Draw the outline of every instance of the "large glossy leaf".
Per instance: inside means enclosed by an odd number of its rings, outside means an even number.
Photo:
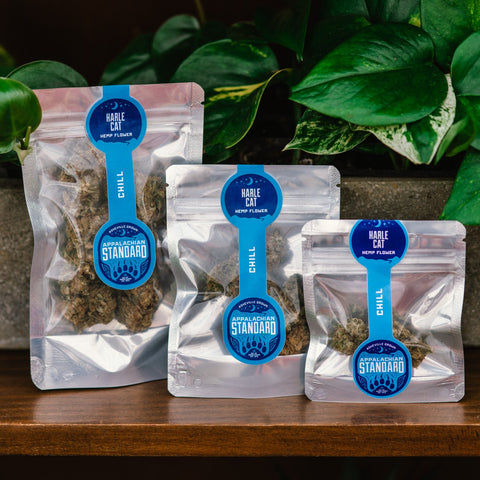
[[[311,154],[328,155],[342,153],[352,149],[362,142],[369,134],[369,132],[353,130],[348,122],[323,115],[311,109],[307,109],[297,124],[294,138],[285,146],[285,150],[290,149],[299,149]]]
[[[469,36],[457,49],[454,54],[452,62],[452,80],[456,93],[460,95],[473,95],[480,96],[480,31]]]
[[[192,53],[198,45],[200,33],[200,25],[198,21],[195,17],[188,15],[176,15],[163,23],[156,32],[153,39],[152,50],[152,54],[154,65],[160,82],[167,82],[174,73],[182,61]]]
[[[267,6],[263,6],[258,8],[255,13],[255,23],[258,29],[268,40],[284,46],[292,50],[302,57],[310,10],[311,0],[284,0],[279,2],[281,8],[275,8]]]
[[[105,85],[132,84],[142,84],[157,83],[158,79],[155,70],[152,59],[152,47],[153,35],[149,34],[145,34],[137,37],[122,51],[120,55],[107,65],[100,79],[100,84]]]
[[[466,225],[480,224],[480,152],[473,150],[469,150],[458,171],[451,193],[440,218],[445,219],[457,220]]]
[[[417,20],[412,20],[418,16],[420,5],[420,0],[322,0],[324,14],[329,16],[346,15],[360,15],[374,22],[398,22],[413,23],[417,24]]]
[[[204,141],[206,150],[220,154],[221,148],[230,148],[241,140],[249,130],[255,117],[261,98],[266,87],[278,71],[278,64],[275,56],[272,51],[267,45],[238,42],[226,39],[204,45],[198,49],[181,64],[171,81],[194,81],[201,85],[205,91],[205,100]]]
[[[432,162],[443,139],[452,125],[455,117],[456,98],[450,81],[449,84],[449,92],[443,104],[426,117],[418,121],[406,124],[372,127],[357,127],[372,133],[384,144],[393,150],[407,158],[414,164],[428,164]]]
[[[366,27],[337,47],[318,63],[306,77],[292,89],[291,99],[308,107],[330,116],[337,117],[356,124],[383,125],[414,122],[429,114],[443,102],[447,94],[447,82],[441,71],[432,64],[433,52],[433,45],[429,37],[418,28],[405,24],[380,24]]]
[[[11,72],[8,77],[19,81],[33,89],[61,88],[66,87],[81,87],[88,86],[87,80],[78,72],[69,66],[60,62],[47,60],[39,60],[21,66]]]
[[[422,0],[421,5],[421,17],[422,27],[433,39],[435,46],[435,54],[437,62],[441,65],[444,70],[448,71],[454,52],[458,45],[472,33],[480,29],[480,0]]]
[[[21,82],[8,78],[0,78],[0,153],[5,153],[10,151],[17,140],[23,139],[27,133],[27,129],[34,131],[40,123],[41,119],[41,108],[37,98],[33,91]]]
[[[191,54],[179,67],[172,78],[174,82],[196,81],[206,91],[220,87],[251,85],[265,81],[273,73],[278,70],[278,63],[272,50],[266,45],[237,42],[228,39],[224,39],[204,45]]]
[[[313,68],[315,64],[336,47],[362,29],[370,24],[363,16],[353,15],[347,15],[345,16],[340,16],[318,22],[313,26],[306,39],[304,53],[304,66],[305,74]]]

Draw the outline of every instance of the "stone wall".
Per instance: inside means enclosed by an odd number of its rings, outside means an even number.
[[[21,180],[0,179],[0,348],[4,349],[9,348],[15,349],[28,348],[29,342],[29,291],[30,269],[33,252],[33,237],[31,225],[27,209]]]
[[[33,235],[24,197],[23,188],[20,180],[0,180],[0,348],[28,348],[29,286],[30,268],[33,251]],[[429,179],[409,179],[343,178],[341,186],[341,217],[347,219],[372,218],[394,218],[402,220],[431,220],[438,219],[452,187],[453,180]],[[462,324],[463,341],[466,346],[480,346],[480,323],[477,319],[479,311],[480,285],[480,239],[480,226],[467,226],[467,256],[465,297]]]

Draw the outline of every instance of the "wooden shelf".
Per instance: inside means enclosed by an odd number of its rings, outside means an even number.
[[[378,405],[315,403],[302,396],[256,400],[175,398],[168,393],[165,380],[119,388],[39,392],[30,380],[28,351],[0,351],[0,455],[175,456],[239,457],[304,456],[338,457],[451,456],[480,456],[480,349],[466,349],[466,397],[458,403],[406,404],[390,404]]]

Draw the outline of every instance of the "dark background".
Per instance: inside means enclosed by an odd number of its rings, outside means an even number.
[[[4,473],[9,471],[18,479],[35,478],[54,480],[110,480],[157,480],[305,480],[435,480],[474,479],[478,478],[479,458],[473,458],[339,458],[294,458],[166,458],[144,457],[135,458],[123,457],[22,457],[16,456],[1,458]]]
[[[177,14],[189,14],[198,16],[194,0],[86,0],[82,1],[70,0],[1,0],[0,20],[0,44],[14,57],[17,66],[35,60],[56,60],[67,64],[83,75],[91,85],[97,84],[104,67],[123,50],[131,40],[141,33],[155,32],[166,19]],[[253,19],[255,7],[259,5],[276,5],[275,0],[236,0],[203,0],[202,3],[207,20],[219,20],[229,25],[237,21]]]

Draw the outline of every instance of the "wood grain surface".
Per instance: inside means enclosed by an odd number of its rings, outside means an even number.
[[[79,390],[39,391],[30,380],[28,351],[0,351],[0,455],[171,456],[252,457],[292,456],[357,457],[434,456],[480,456],[480,349],[466,349],[466,396],[458,403],[405,404],[351,404],[311,402],[303,396],[268,399],[218,399],[176,398],[168,394],[166,380],[118,388]]]

